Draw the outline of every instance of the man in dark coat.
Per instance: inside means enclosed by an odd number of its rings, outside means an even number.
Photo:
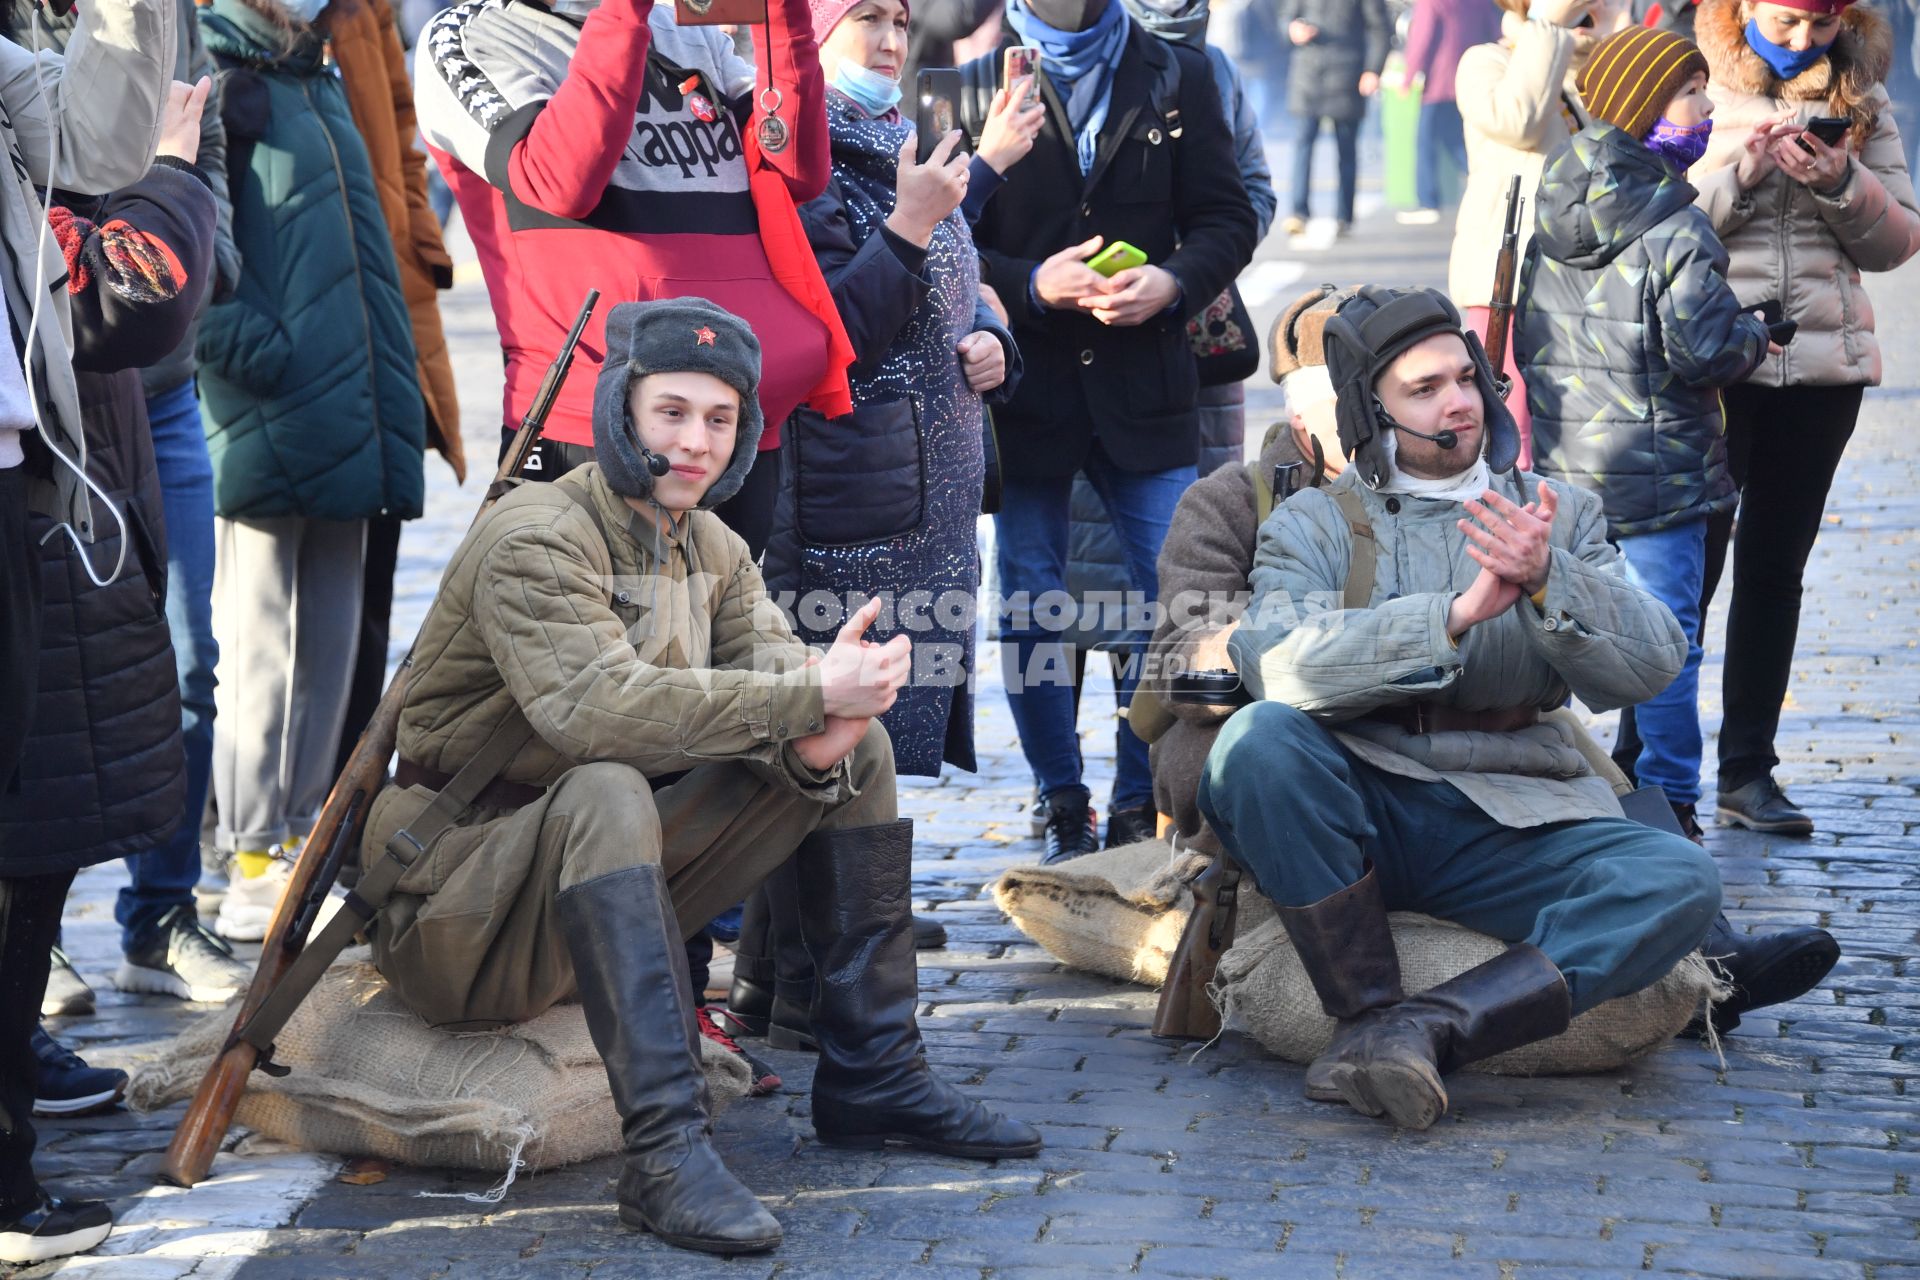
[[[1312,154],[1323,119],[1332,123],[1338,156],[1339,183],[1338,224],[1342,234],[1352,225],[1357,187],[1357,138],[1369,99],[1375,94],[1390,46],[1391,24],[1384,0],[1281,0],[1282,29],[1294,47],[1287,106],[1297,121],[1294,142],[1292,215],[1282,224],[1288,235],[1303,232],[1308,221]]]
[[[1065,591],[1071,479],[1084,469],[1100,492],[1127,553],[1134,592],[1148,602],[1156,595],[1155,562],[1175,504],[1194,477],[1198,449],[1198,372],[1185,332],[1186,320],[1222,292],[1252,257],[1257,222],[1238,172],[1218,90],[1204,54],[1154,38],[1109,0],[1013,0],[1007,21],[1021,39],[1042,48],[1047,117],[1029,160],[1013,170],[975,229],[990,284],[1006,304],[1026,367],[1025,379],[997,421],[1004,477],[1002,508],[996,518],[1003,651],[1018,667],[1007,674],[1010,705],[1045,807],[1048,860],[1089,853],[1097,844],[1074,723],[1072,654],[1044,609],[1046,593]],[[1113,809],[1130,821],[1151,820],[1152,796],[1145,746],[1122,724]],[[1103,248],[1124,241],[1144,253],[1146,264],[1105,277],[1087,265]],[[993,68],[977,63],[967,71],[991,84]],[[1131,675],[1117,689],[1122,706],[1132,695]]]

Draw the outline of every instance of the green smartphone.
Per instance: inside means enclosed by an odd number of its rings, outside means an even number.
[[[1115,241],[1090,259],[1087,265],[1094,271],[1104,277],[1110,278],[1123,271],[1146,265],[1148,261],[1147,255],[1136,247],[1124,241]]]

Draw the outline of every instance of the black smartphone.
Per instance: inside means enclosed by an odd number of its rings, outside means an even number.
[[[926,68],[918,72],[916,122],[918,163],[925,164],[941,141],[948,133],[960,127],[960,104],[962,81],[960,71],[954,68]],[[968,141],[964,132],[953,154],[969,150]]]
[[[1765,300],[1747,308],[1750,313],[1757,314],[1764,324],[1770,328],[1781,323],[1784,319],[1784,308],[1780,299],[1775,298]]]
[[[1790,343],[1797,332],[1798,325],[1797,321],[1785,320],[1766,326],[1770,341],[1783,347]]]
[[[1818,138],[1829,147],[1838,145],[1851,126],[1851,120],[1847,117],[1815,117],[1810,119],[1804,131]],[[1796,138],[1796,144],[1809,154],[1813,154],[1813,148],[1806,143],[1803,138]]]

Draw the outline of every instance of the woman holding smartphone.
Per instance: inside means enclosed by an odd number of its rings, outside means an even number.
[[[1794,0],[1793,4],[1730,0],[1704,0],[1696,18],[1696,38],[1710,65],[1717,110],[1709,149],[1689,176],[1731,257],[1729,280],[1744,305],[1777,301],[1798,332],[1747,381],[1724,392],[1730,466],[1741,494],[1726,647],[1718,806],[1720,820],[1760,831],[1805,835],[1814,825],[1773,782],[1774,742],[1797,635],[1803,575],[1834,473],[1856,424],[1865,387],[1881,382],[1881,355],[1860,273],[1894,270],[1920,250],[1920,211],[1884,84],[1892,56],[1890,27],[1880,13],[1850,0]],[[1735,520],[1732,514],[1710,521],[1703,609],[1717,585]]]
[[[833,171],[824,194],[802,207],[802,220],[856,354],[849,376],[854,412],[831,420],[803,408],[789,424],[787,481],[764,571],[771,592],[797,601],[797,633],[808,643],[829,643],[854,601],[875,596],[886,600],[873,640],[904,631],[915,643],[916,674],[881,720],[893,742],[896,768],[901,774],[938,776],[944,761],[973,770],[974,607],[980,578],[976,533],[983,483],[983,404],[1010,392],[1020,365],[1012,336],[980,300],[978,258],[961,205],[975,185],[988,185],[1030,149],[1044,108],[1017,83],[998,93],[977,157],[960,152],[957,132],[940,137],[924,164],[917,162],[916,129],[899,112],[909,12],[901,0],[813,0],[814,29],[825,79]],[[774,1015],[780,1047],[797,1047],[813,982],[792,923],[781,918],[792,901],[778,872],[747,904],[729,1008],[755,1033]],[[944,941],[935,924],[925,921],[915,934],[924,945]],[[782,1000],[775,1011],[775,955]]]

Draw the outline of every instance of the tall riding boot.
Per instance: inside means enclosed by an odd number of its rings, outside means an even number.
[[[1026,1124],[995,1115],[936,1076],[927,1066],[915,1017],[918,988],[910,909],[911,821],[903,820],[865,827],[817,831],[799,845],[800,916],[817,974],[811,1021],[821,1054],[813,1085],[813,1121],[820,1139],[831,1145],[877,1148],[890,1141],[949,1155],[986,1159],[1035,1155],[1042,1145],[1040,1135]]]
[[[1565,1031],[1571,1018],[1570,993],[1563,975],[1541,950],[1529,944],[1516,944],[1498,956],[1424,992],[1363,1016],[1345,1039],[1329,1071],[1335,1087],[1349,1105],[1369,1116],[1387,1115],[1404,1128],[1427,1129],[1445,1112],[1449,1102],[1441,1077],[1468,1064]]]
[[[560,892],[557,904],[590,1034],[608,1070],[613,1097],[621,1117],[626,1162],[618,1186],[619,1217],[625,1225],[652,1231],[676,1247],[726,1254],[771,1250],[783,1239],[779,1223],[726,1168],[711,1144],[711,1116],[682,941],[661,868],[647,864],[595,878]]]
[[[1332,1066],[1367,1012],[1398,1003],[1404,996],[1398,962],[1377,877],[1370,863],[1360,881],[1308,907],[1276,909],[1326,1013],[1337,1021],[1329,1043],[1306,1071],[1304,1093],[1309,1099],[1328,1103],[1344,1100],[1333,1082]]]
[[[1840,954],[1838,942],[1826,930],[1802,925],[1755,935],[1739,935],[1722,913],[1711,928],[1700,950],[1723,967],[1734,986],[1731,996],[1710,1010],[1715,1030],[1723,1034],[1736,1028],[1746,1012],[1797,998],[1816,986],[1836,964]]]
[[[815,1048],[809,1019],[815,972],[799,926],[797,859],[788,859],[748,896],[735,963],[735,975],[728,999],[728,1016],[748,1035],[766,1035],[771,1047],[812,1052]]]

